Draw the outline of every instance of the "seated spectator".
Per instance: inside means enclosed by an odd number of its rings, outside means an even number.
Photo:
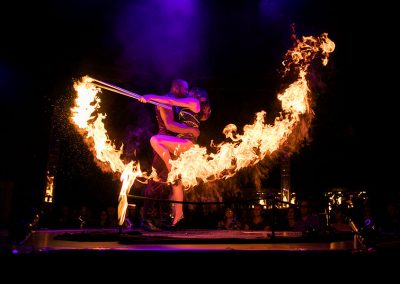
[[[304,200],[300,202],[300,215],[293,228],[294,231],[300,231],[304,233],[318,233],[323,231],[324,230],[324,226],[320,218],[315,214],[314,215],[313,209],[309,201],[308,200]]]
[[[288,231],[293,231],[293,229],[296,223],[298,218],[298,214],[297,209],[294,205],[291,205],[287,210],[285,218],[282,223],[279,227],[281,230]]]
[[[251,214],[252,215],[249,221],[247,221],[244,225],[244,229],[247,230],[270,230],[270,227],[268,223],[263,215],[263,209],[262,205],[256,203],[252,209]]]
[[[101,210],[99,214],[98,220],[97,227],[101,228],[110,227],[110,222],[109,217],[107,211],[108,210]]]
[[[94,227],[95,222],[92,218],[92,212],[90,208],[88,206],[82,205],[73,213],[73,223],[75,228],[89,228]]]
[[[330,226],[335,232],[340,233],[352,232],[352,229],[346,217],[347,217],[345,211],[345,207],[341,206],[337,206],[332,209]]]
[[[234,230],[242,228],[241,227],[240,222],[237,220],[236,215],[232,208],[229,208],[229,207],[225,209],[224,218],[218,222],[218,227],[216,228],[221,229]]]

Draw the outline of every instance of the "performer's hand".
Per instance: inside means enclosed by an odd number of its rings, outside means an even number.
[[[146,103],[151,100],[151,95],[144,95],[139,98],[138,99],[140,102],[145,103]]]
[[[143,95],[142,98],[144,99],[144,103],[146,103],[150,101],[154,96],[150,94],[146,95]]]

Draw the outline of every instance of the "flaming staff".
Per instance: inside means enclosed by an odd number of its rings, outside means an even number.
[[[91,77],[88,77],[91,81],[96,83],[91,83],[95,86],[104,89],[130,97],[130,98],[139,99],[141,96],[137,94],[124,89],[106,82],[95,79]],[[149,101],[149,103],[165,108],[172,110],[172,106],[164,104],[152,101]]]

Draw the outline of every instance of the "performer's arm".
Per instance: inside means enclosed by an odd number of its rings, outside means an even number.
[[[194,98],[174,98],[166,96],[161,96],[150,94],[149,95],[145,95],[140,98],[139,97],[139,101],[144,102],[153,101],[158,102],[163,104],[167,104],[173,106],[187,107],[188,108],[192,111],[196,113],[200,112],[200,103],[198,99]]]
[[[199,136],[200,132],[198,128],[190,127],[183,123],[181,123],[174,121],[173,113],[169,110],[161,107],[159,107],[160,114],[162,119],[163,120],[166,127],[169,131],[180,134],[181,133],[190,133],[197,137]]]

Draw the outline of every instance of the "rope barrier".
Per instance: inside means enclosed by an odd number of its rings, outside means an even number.
[[[268,196],[264,198],[258,198],[242,200],[222,201],[211,201],[207,202],[199,201],[176,201],[168,199],[163,199],[153,198],[136,195],[127,195],[128,198],[136,199],[149,200],[161,202],[175,203],[186,204],[195,204],[199,205],[214,204],[222,204],[243,203],[254,203],[261,200],[265,200],[268,199],[273,201],[271,202],[275,202],[284,204],[293,205],[292,203],[280,200],[274,196]]]

